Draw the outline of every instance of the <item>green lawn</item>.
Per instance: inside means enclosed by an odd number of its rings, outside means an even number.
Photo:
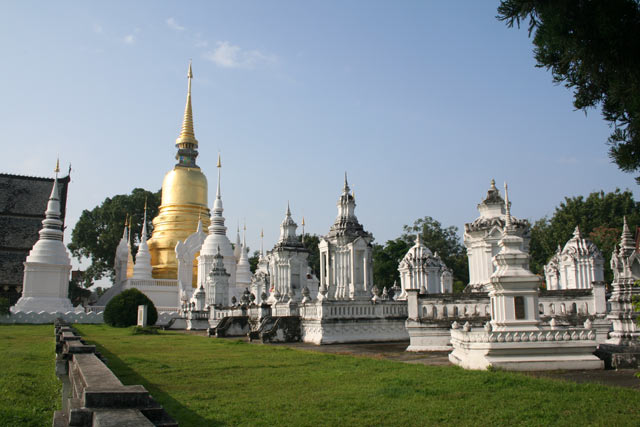
[[[465,371],[455,367],[435,367],[341,355],[332,355],[236,341],[214,339],[165,331],[158,335],[131,335],[129,329],[117,329],[102,325],[82,325],[77,328],[86,339],[95,343],[124,384],[143,384],[182,426],[239,425],[448,425],[452,424],[475,425],[638,425],[640,418],[640,393],[633,390],[534,378],[514,373]]]
[[[61,396],[61,384],[55,375],[55,346],[54,329],[52,325],[0,325],[0,426],[50,426],[53,419],[53,412],[60,408]]]

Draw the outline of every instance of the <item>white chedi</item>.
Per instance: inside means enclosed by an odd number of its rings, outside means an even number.
[[[141,234],[141,239],[135,261],[132,278],[135,279],[152,279],[152,273],[151,256],[147,242],[147,206],[145,201],[143,224]]]
[[[544,267],[546,286],[548,290],[583,289],[591,288],[594,281],[604,281],[604,258],[601,252],[593,242],[583,237],[578,226],[576,226],[572,237],[561,250],[560,246],[555,254]]]
[[[242,243],[239,245],[240,249],[239,257],[236,269],[236,287],[242,289],[246,289],[250,287],[252,275],[249,262],[247,253],[248,249],[246,245],[246,226],[245,224]]]
[[[48,201],[42,228],[39,232],[39,238],[32,248],[24,264],[24,275],[22,291],[22,296],[11,310],[14,312],[34,312],[61,313],[72,311],[73,307],[68,297],[69,276],[71,268],[69,254],[63,242],[63,235],[57,174],[60,168],[56,165],[56,174],[51,194]]]
[[[202,245],[198,259],[198,287],[206,282],[214,263],[214,256],[219,253],[223,258],[223,261],[226,272],[229,276],[229,287],[234,290],[236,281],[236,259],[233,248],[226,234],[225,218],[223,216],[223,205],[221,197],[220,184],[220,178],[221,162],[219,156],[217,165],[218,169],[218,180],[216,198],[214,202],[211,217],[211,223],[209,227],[209,233]],[[228,301],[224,304],[230,303]]]
[[[433,254],[430,249],[425,246],[418,233],[414,244],[400,262],[398,269],[400,275],[402,292],[398,299],[406,299],[408,289],[418,289],[421,294],[450,293],[453,291],[453,279],[451,269],[448,268],[437,254]]]

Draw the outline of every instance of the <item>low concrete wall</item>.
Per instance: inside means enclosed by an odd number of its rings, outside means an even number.
[[[11,313],[10,315],[0,316],[0,323],[7,324],[47,324],[54,323],[55,320],[59,318],[70,324],[76,323],[87,324],[95,324],[104,323],[103,318],[103,312],[92,312],[86,313],[83,311],[77,312],[71,311],[63,313],[58,312],[54,313],[42,312],[21,312]]]
[[[74,426],[173,426],[178,425],[152,397],[142,385],[124,386],[106,365],[93,345],[87,345],[65,321],[55,321],[56,339],[56,373],[63,383],[62,410],[54,412],[53,427]]]

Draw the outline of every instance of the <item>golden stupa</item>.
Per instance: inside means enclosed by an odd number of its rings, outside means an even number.
[[[197,229],[198,221],[202,221],[203,228],[206,230],[210,223],[210,212],[208,207],[207,198],[208,187],[206,178],[196,163],[198,144],[194,134],[191,98],[191,81],[193,76],[190,62],[188,72],[188,93],[181,132],[176,141],[178,163],[165,176],[162,187],[162,197],[158,215],[153,220],[154,229],[151,237],[148,241],[149,250],[151,255],[152,273],[153,278],[164,279],[177,279],[177,260],[175,250],[176,245],[180,240],[184,240]],[[197,269],[197,261],[194,259],[194,273]]]

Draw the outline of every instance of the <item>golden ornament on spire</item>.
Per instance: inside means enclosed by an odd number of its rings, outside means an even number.
[[[180,148],[197,148],[198,142],[195,137],[194,131],[191,98],[191,82],[193,77],[191,61],[188,70],[188,91],[182,127],[180,135],[176,141],[176,145]]]
[[[56,174],[60,172],[59,163],[59,158],[57,158],[56,165],[54,170],[54,174],[55,172]]]
[[[221,157],[220,153],[218,153],[217,168],[221,168]]]

